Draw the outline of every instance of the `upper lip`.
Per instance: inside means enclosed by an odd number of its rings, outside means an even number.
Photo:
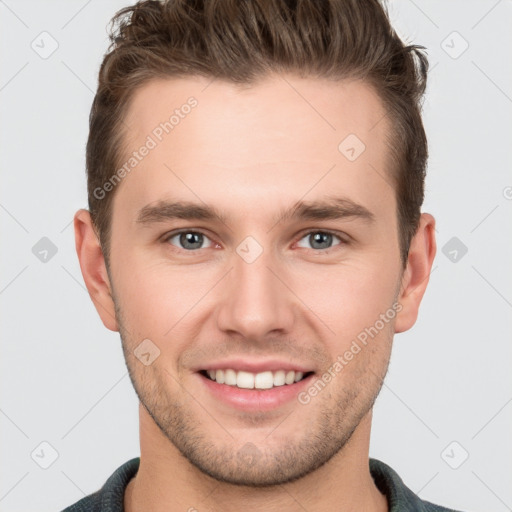
[[[208,362],[203,366],[196,368],[196,371],[207,370],[220,370],[232,369],[236,371],[244,371],[252,373],[260,373],[266,371],[270,371],[274,372],[279,370],[292,371],[299,371],[305,373],[313,371],[312,367],[302,364],[274,359],[260,360],[259,361],[246,359],[230,359],[232,360],[227,360]]]

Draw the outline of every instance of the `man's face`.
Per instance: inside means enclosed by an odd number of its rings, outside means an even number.
[[[249,485],[266,485],[288,482],[316,469],[340,452],[362,420],[368,417],[388,367],[401,275],[395,196],[389,172],[385,136],[389,126],[381,102],[370,87],[360,82],[334,82],[290,77],[270,78],[250,88],[196,78],[152,81],[137,92],[125,120],[128,130],[127,147],[134,152],[151,138],[156,144],[118,186],[113,203],[110,270],[118,323],[129,372],[141,402],[164,436],[195,466],[216,479]],[[158,216],[151,208],[179,202],[216,210],[223,219],[169,215],[187,208],[163,208]],[[297,209],[297,202],[333,204],[342,197],[340,216],[325,215],[321,207]],[[169,134],[156,128],[177,110],[182,113]],[[193,108],[182,108],[191,96],[198,102]],[[240,386],[274,387],[267,389],[247,389],[233,384],[235,378]],[[292,384],[282,383],[302,376],[306,377]]]

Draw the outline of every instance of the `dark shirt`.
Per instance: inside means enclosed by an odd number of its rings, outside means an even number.
[[[379,460],[369,458],[370,472],[378,489],[387,497],[389,512],[457,512],[422,500],[408,488],[394,470]],[[67,508],[61,512],[123,512],[124,492],[128,483],[135,475],[139,467],[140,458],[138,457],[130,460],[117,469],[108,479],[102,488],[94,493],[83,498],[73,505]]]

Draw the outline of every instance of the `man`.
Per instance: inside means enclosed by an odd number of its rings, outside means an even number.
[[[116,14],[111,47],[101,66],[98,89],[91,112],[87,157],[89,208],[75,214],[76,247],[85,283],[105,327],[120,333],[129,374],[140,401],[140,456],[119,467],[99,491],[65,510],[70,511],[273,511],[448,511],[419,499],[389,466],[368,456],[372,409],[387,371],[394,333],[406,331],[415,323],[436,251],[433,216],[421,211],[428,148],[419,110],[426,83],[427,59],[417,46],[405,47],[391,28],[385,11],[377,0],[229,1],[144,1]]]

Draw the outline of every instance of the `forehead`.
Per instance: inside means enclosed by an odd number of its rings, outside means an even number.
[[[177,143],[185,127],[178,128],[179,124],[186,125],[198,135],[208,135],[204,142],[212,142],[206,149],[218,148],[218,141],[227,142],[222,135],[237,134],[235,139],[231,141],[230,160],[234,166],[244,162],[237,159],[241,150],[246,151],[265,138],[267,145],[260,149],[263,157],[271,156],[273,150],[282,143],[285,135],[289,142],[282,150],[297,149],[312,149],[293,137],[307,135],[311,140],[324,142],[317,152],[327,147],[337,149],[337,144],[347,133],[353,133],[364,142],[373,142],[386,126],[385,110],[379,97],[370,85],[360,80],[344,81],[333,81],[315,78],[299,78],[292,75],[272,75],[251,85],[238,85],[230,82],[194,77],[178,79],[155,79],[140,87],[134,94],[125,118],[126,124],[129,128],[128,139],[135,140],[153,132],[160,123],[170,120],[174,114],[172,131]],[[198,105],[190,109],[186,104],[192,101]],[[188,123],[181,123],[186,117]]]
[[[388,123],[381,100],[371,86],[361,81],[331,81],[313,78],[299,78],[292,75],[275,75],[249,86],[196,77],[154,80],[144,85],[134,94],[125,118],[127,161],[132,153],[145,145],[152,147],[123,181],[116,195],[124,196],[129,204],[141,206],[175,192],[187,195],[187,199],[214,199],[221,190],[240,199],[240,206],[254,198],[267,196],[270,204],[275,198],[303,196],[308,190],[329,191],[335,183],[350,191],[354,199],[361,203],[365,194],[373,191],[374,199],[390,194],[390,180],[385,179],[388,157],[387,139]]]

